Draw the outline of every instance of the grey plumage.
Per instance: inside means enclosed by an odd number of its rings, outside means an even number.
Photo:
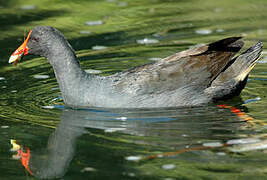
[[[248,74],[255,64],[262,50],[262,43],[259,42],[249,49],[237,57],[233,56],[241,49],[244,44],[240,37],[227,38],[210,44],[180,52],[154,63],[148,64],[106,77],[97,76],[89,74],[83,71],[78,62],[74,51],[64,37],[59,31],[52,27],[39,26],[33,29],[28,45],[30,54],[45,56],[53,67],[65,104],[72,106],[86,106],[109,107],[113,108],[118,107],[136,108],[147,107],[193,106],[216,101],[216,100],[228,98],[239,94],[245,85]]]

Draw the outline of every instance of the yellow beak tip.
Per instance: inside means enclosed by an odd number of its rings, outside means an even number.
[[[12,63],[19,59],[20,56],[18,55],[11,55],[8,62],[11,63]]]

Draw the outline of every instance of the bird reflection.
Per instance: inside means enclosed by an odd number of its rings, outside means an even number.
[[[66,173],[75,153],[77,139],[84,134],[89,134],[92,129],[102,129],[107,137],[109,133],[116,132],[130,134],[140,138],[143,141],[136,139],[130,142],[133,142],[151,145],[171,147],[177,149],[184,148],[186,144],[198,144],[202,139],[215,140],[225,138],[232,138],[235,134],[235,130],[239,130],[243,124],[235,123],[243,120],[224,107],[224,108],[213,106],[207,106],[205,107],[184,108],[146,109],[136,109],[132,110],[122,109],[115,109],[111,110],[101,109],[76,109],[66,108],[62,110],[61,120],[57,128],[50,136],[48,140],[47,147],[41,150],[21,150],[17,152],[21,157],[22,164],[29,173],[38,178],[45,179],[50,179],[62,177]],[[154,137],[147,140],[143,137]]]

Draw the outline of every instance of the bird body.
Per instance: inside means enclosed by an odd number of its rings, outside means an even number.
[[[220,40],[210,44],[180,52],[153,63],[148,64],[138,67],[106,77],[89,74],[83,71],[77,59],[74,51],[68,42],[60,32],[53,27],[39,26],[33,29],[27,43],[28,53],[46,57],[52,66],[62,94],[65,103],[70,106],[81,106],[86,107],[90,106],[114,108],[135,108],[158,107],[191,106],[214,102],[218,100],[230,98],[239,94],[245,86],[249,72],[254,66],[256,61],[260,55],[262,50],[262,43],[259,42],[238,56],[234,57],[244,44],[240,37],[233,37]],[[15,58],[11,58],[13,62]]]

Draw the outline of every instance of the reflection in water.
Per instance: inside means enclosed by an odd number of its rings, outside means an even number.
[[[182,153],[192,151],[208,150],[214,148],[223,148],[228,145],[237,144],[256,143],[250,139],[236,141],[230,140],[238,138],[242,134],[242,130],[247,124],[243,123],[243,119],[236,115],[237,108],[229,106],[221,108],[209,106],[211,107],[178,108],[152,109],[138,109],[134,110],[120,109],[113,110],[97,109],[63,109],[60,123],[54,132],[50,135],[46,149],[38,150],[32,150],[29,159],[23,164],[28,171],[36,177],[48,179],[62,177],[67,171],[74,154],[77,140],[83,134],[90,134],[93,129],[103,129],[107,138],[111,132],[120,131],[119,135],[123,138],[123,134],[127,134],[132,136],[126,136],[127,140],[132,143],[139,144],[151,145],[155,147],[167,147],[171,152],[166,152],[159,155],[150,155],[143,158],[139,156],[132,156],[126,157],[126,160],[139,160],[154,159],[160,157],[164,157],[173,156]],[[93,146],[88,141],[88,148]],[[258,138],[257,142],[263,145]],[[90,163],[90,158],[95,158],[90,156],[88,160]]]
[[[38,150],[38,153],[32,154],[30,159],[29,166],[34,176],[41,178],[51,179],[52,178],[62,177],[65,173],[73,157],[77,138],[86,132],[83,126],[72,126],[72,122],[76,120],[78,111],[70,110],[64,110],[61,117],[61,121],[55,131],[50,136],[47,144],[47,148],[42,150]]]

